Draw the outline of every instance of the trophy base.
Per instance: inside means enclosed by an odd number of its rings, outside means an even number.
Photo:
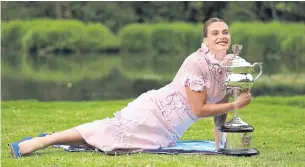
[[[224,155],[237,156],[249,156],[258,155],[259,153],[260,152],[256,149],[254,148],[251,148],[247,149],[233,149],[235,150],[231,149],[218,149],[217,152]]]

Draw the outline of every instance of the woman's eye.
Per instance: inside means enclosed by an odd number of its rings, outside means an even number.
[[[230,34],[228,33],[230,32],[227,31],[223,32],[223,34]]]
[[[219,33],[215,32],[212,32],[212,35],[217,35]]]

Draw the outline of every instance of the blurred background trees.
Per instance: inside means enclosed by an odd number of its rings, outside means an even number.
[[[88,1],[66,2],[57,1],[51,2],[29,1],[11,2],[7,1],[1,3],[1,8],[2,20],[13,20],[17,19],[26,20],[39,18],[68,19],[75,19],[86,22],[101,22],[115,32],[119,30],[124,25],[132,23],[151,23],[169,21],[198,22],[202,22],[211,17],[217,16],[223,18],[228,22],[239,21],[269,21],[276,20],[294,22],[300,22],[305,20],[305,3],[300,1],[298,2],[287,2],[283,1],[279,2],[267,1],[241,2],[218,2],[208,1],[204,2],[200,1],[180,1],[176,2],[150,1],[137,2],[139,1],[127,2],[122,1],[114,2],[92,2]]]
[[[305,94],[305,2],[293,2],[249,1],[245,2],[181,1],[174,2],[158,1],[119,1],[115,2],[65,1],[6,1],[1,3],[1,74],[2,100],[28,99],[51,100],[101,100],[134,97],[150,89],[157,89],[171,81],[185,57],[197,50],[201,43],[203,22],[212,17],[219,17],[225,19],[230,25],[230,31],[233,43],[243,44],[242,57],[251,62],[263,62],[263,75],[257,82],[252,91],[252,95],[290,95]]]

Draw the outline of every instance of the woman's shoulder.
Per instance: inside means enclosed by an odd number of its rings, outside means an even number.
[[[185,60],[187,63],[187,64],[191,65],[195,65],[193,66],[197,65],[201,67],[203,66],[207,66],[208,64],[208,62],[204,55],[202,55],[202,54],[199,50],[195,52],[194,52],[188,56]]]

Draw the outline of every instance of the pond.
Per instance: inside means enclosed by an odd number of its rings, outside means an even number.
[[[157,89],[168,83],[170,79],[174,76],[175,72],[179,67],[183,60],[182,56],[173,61],[170,56],[163,56],[157,59],[152,55],[137,55],[133,54],[117,55],[96,54],[76,55],[47,55],[39,57],[24,55],[2,53],[2,70],[1,78],[2,100],[20,100],[33,99],[43,101],[72,101],[95,100],[106,100],[132,98],[137,96],[146,91],[152,89]]]
[[[43,101],[89,101],[108,100],[134,98],[149,90],[160,88],[171,81],[185,58],[189,54],[177,54],[173,55],[159,54],[111,54],[113,55],[101,54],[64,55],[58,54],[54,55],[50,54],[39,56],[32,56],[16,53],[2,53],[1,70],[1,97],[2,101],[13,100],[26,100],[31,99]],[[268,73],[264,69],[264,74],[253,88],[251,92],[253,96],[266,95],[305,95],[304,80],[296,80],[296,78],[301,78],[305,75],[288,76],[284,74],[281,79],[273,80],[268,77]],[[293,83],[286,83],[286,81],[292,81]]]

